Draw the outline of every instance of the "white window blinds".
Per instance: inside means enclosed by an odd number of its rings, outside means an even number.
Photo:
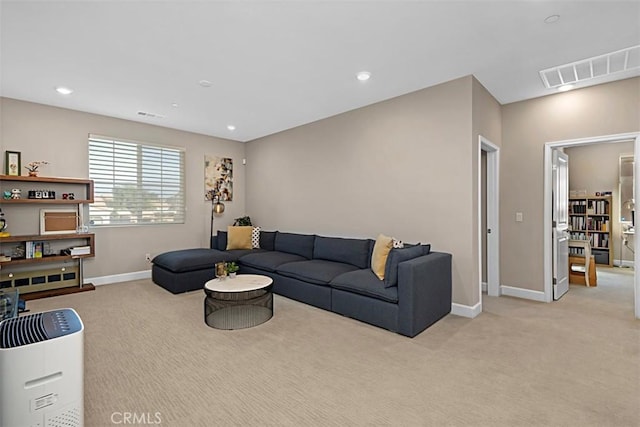
[[[149,144],[115,139],[96,135],[89,135],[89,177],[94,180],[94,203],[90,205],[90,222],[93,226],[146,225],[151,224],[184,223],[185,209],[184,150],[180,149]]]

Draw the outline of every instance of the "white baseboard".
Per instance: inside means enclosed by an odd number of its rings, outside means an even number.
[[[470,306],[454,303],[452,305],[451,314],[457,315],[462,317],[473,318],[479,315],[482,311],[482,303],[478,302],[475,306]]]
[[[613,261],[614,266],[621,267],[627,267],[634,268],[635,264],[634,261],[628,260],[624,260],[614,259],[614,263]]]
[[[144,271],[140,271],[99,277],[87,278],[83,279],[85,283],[91,283],[96,286],[121,282],[151,278],[151,270],[146,270]]]
[[[501,295],[515,297],[537,301],[542,302],[546,302],[544,292],[531,290],[527,289],[508,286],[503,285],[500,287],[501,291]]]

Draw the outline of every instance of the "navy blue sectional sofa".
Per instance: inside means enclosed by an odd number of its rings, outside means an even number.
[[[214,263],[224,261],[236,261],[240,267],[239,273],[263,274],[272,278],[274,293],[405,335],[413,337],[449,313],[451,309],[452,287],[451,254],[430,251],[430,245],[416,245],[391,250],[386,263],[384,280],[380,280],[370,268],[374,241],[370,239],[351,239],[291,233],[261,231],[260,236],[260,249],[227,250],[227,232],[220,232],[212,238],[211,249],[200,248],[174,251],[161,254],[153,259],[152,278],[155,283],[174,293],[203,289],[205,282],[214,278]]]

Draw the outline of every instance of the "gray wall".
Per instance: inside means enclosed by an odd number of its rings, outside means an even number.
[[[245,213],[245,175],[241,160],[244,156],[244,144],[236,142],[146,124],[10,99],[2,98],[0,104],[2,109],[0,139],[0,151],[10,150],[22,152],[22,165],[34,160],[46,160],[51,163],[43,168],[41,176],[88,178],[88,134],[92,133],[140,141],[186,148],[186,222],[182,225],[94,228],[96,236],[96,257],[87,259],[85,266],[85,276],[91,278],[151,269],[144,259],[144,253],[156,254],[175,249],[208,246],[210,203],[204,201],[204,154],[212,154],[234,158],[234,201],[226,203],[226,212],[216,221],[217,227],[224,227]],[[32,233],[37,233],[38,224],[23,224],[19,218],[8,216],[11,228],[22,230],[32,228]]]
[[[640,131],[640,78],[634,78],[510,104],[502,106],[503,130],[501,160],[500,224],[501,228],[501,283],[506,285],[544,292],[543,268],[543,148],[546,142]],[[523,212],[525,221],[515,223],[515,212]]]

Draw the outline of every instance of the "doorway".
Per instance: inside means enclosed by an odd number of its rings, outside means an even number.
[[[499,275],[499,155],[499,147],[484,137],[479,135],[478,168],[478,211],[479,277],[478,289],[479,295],[479,301],[482,301],[483,281],[483,275],[486,279],[487,295],[492,296],[500,296]],[[485,168],[483,165],[485,158],[486,162]]]
[[[634,153],[640,153],[640,133],[636,132],[632,133],[586,138],[551,142],[546,143],[544,149],[544,231],[543,235],[544,255],[544,300],[551,303],[553,294],[553,276],[552,225],[552,153],[554,149],[602,143],[613,143],[626,141],[630,140],[634,140]],[[640,276],[634,273],[634,313],[636,318],[640,318]],[[640,247],[640,243],[639,239],[634,239],[634,264],[638,265],[640,257],[638,250]],[[639,188],[640,177],[638,175],[638,161],[634,166],[634,177],[636,188]]]

